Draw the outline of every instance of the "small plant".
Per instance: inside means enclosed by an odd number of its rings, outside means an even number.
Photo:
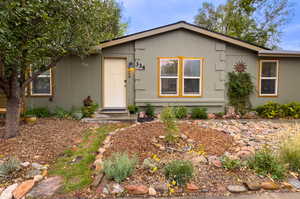
[[[223,167],[227,170],[236,170],[240,168],[241,168],[242,164],[241,164],[240,160],[234,159],[229,158],[228,156],[224,156],[221,160]]]
[[[147,104],[145,108],[145,114],[149,117],[154,118],[155,114],[155,110],[153,106],[151,104]]]
[[[63,119],[65,118],[69,118],[71,117],[71,113],[60,107],[56,107],[53,113],[53,116],[59,118]]]
[[[219,113],[215,113],[215,116],[218,118],[223,118],[223,117],[225,114],[225,112],[217,112]]]
[[[132,114],[136,114],[139,110],[139,108],[135,105],[129,105],[128,108],[129,113]]]
[[[299,119],[300,117],[300,103],[298,102],[292,102],[290,103],[281,105],[281,112],[283,117],[288,117],[296,119]]]
[[[44,118],[51,117],[52,114],[51,114],[50,110],[46,107],[38,107],[40,108],[36,108],[28,109],[24,114],[25,117],[34,116],[40,118]]]
[[[203,108],[193,108],[191,114],[192,119],[207,119],[208,117],[207,113],[207,109]]]
[[[82,107],[81,112],[82,110],[83,117],[91,117],[95,112],[98,108],[99,107],[98,104],[93,104],[89,106],[86,106]]]
[[[6,178],[8,177],[14,172],[20,169],[21,168],[20,165],[20,161],[15,158],[9,158],[8,160],[0,164],[0,181],[2,178]]]
[[[188,111],[186,107],[180,106],[178,107],[174,107],[173,110],[174,114],[177,119],[182,119],[187,117]]]
[[[167,107],[163,109],[161,113],[161,119],[164,124],[167,134],[165,138],[165,139],[168,143],[172,143],[176,142],[177,138],[178,128],[176,124],[176,119],[173,111],[172,108],[168,107]]]
[[[255,155],[248,160],[248,166],[249,168],[254,170],[257,174],[261,175],[266,176],[270,175],[272,178],[276,180],[280,180],[284,178],[286,170],[284,166],[277,156],[274,155],[269,148],[265,148],[255,153]]]
[[[164,171],[166,178],[170,181],[174,181],[179,185],[184,185],[190,181],[193,176],[194,170],[192,163],[189,161],[179,160],[175,160],[166,165],[165,169],[164,167]]]
[[[283,162],[287,164],[288,164],[289,169],[296,172],[300,172],[300,135],[296,135],[298,136],[288,139],[282,146],[280,152],[280,156]]]
[[[119,183],[126,179],[127,177],[131,176],[134,170],[137,160],[135,157],[130,159],[126,153],[114,153],[111,158],[105,161],[104,162],[104,173],[109,177],[107,178],[112,179],[115,181]]]
[[[256,108],[256,113],[257,111],[258,115],[264,118],[272,119],[282,117],[283,115],[282,111],[282,107],[279,103],[273,102],[269,102],[265,104]]]

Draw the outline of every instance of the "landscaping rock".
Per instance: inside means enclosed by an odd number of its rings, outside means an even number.
[[[278,190],[280,188],[276,183],[272,182],[264,182],[262,183],[261,184],[261,188],[262,188],[266,190]]]
[[[249,189],[247,190],[253,191],[257,191],[261,189],[261,185],[257,183],[248,182],[243,184]]]
[[[33,176],[41,175],[42,174],[41,170],[35,169],[34,170],[30,170],[27,172],[25,177],[28,179],[35,177]]]
[[[189,138],[184,134],[180,134],[180,138],[184,140],[187,140]]]
[[[4,188],[0,188],[0,196],[1,194],[4,190]]]
[[[155,196],[157,194],[156,190],[152,187],[149,187],[148,192],[150,196]]]
[[[44,170],[48,168],[40,164],[36,163],[32,163],[31,166],[35,169],[40,170]]]
[[[191,159],[193,160],[191,160],[194,165],[200,164],[203,163],[201,164],[206,164],[208,161],[205,156],[201,155],[202,156],[197,156],[193,158]]]
[[[193,139],[187,139],[187,143],[191,144],[195,142]]]
[[[14,199],[20,199],[28,193],[33,187],[35,183],[35,181],[33,180],[28,180],[26,181],[25,181],[18,186],[13,192]]]
[[[161,193],[169,192],[168,191],[168,187],[166,183],[161,183],[163,184],[159,184],[155,186],[155,190],[156,190]]]
[[[209,164],[214,166],[218,168],[221,168],[222,167],[222,163],[218,157],[216,156],[209,156],[208,159]]]
[[[227,190],[232,193],[242,193],[247,191],[247,188],[243,185],[229,185],[228,187],[227,185]]]
[[[43,178],[43,176],[41,175],[38,175],[34,176],[33,180],[36,182],[40,182]]]
[[[208,119],[216,119],[216,115],[212,113],[210,113],[206,116],[208,116]]]
[[[18,186],[17,182],[16,184],[11,185],[9,186],[1,193],[0,198],[1,199],[12,199],[13,195],[13,192]]]
[[[120,184],[116,183],[112,185],[111,188],[111,193],[114,194],[119,194],[124,192],[124,189]]]
[[[299,189],[300,189],[300,181],[298,179],[294,178],[289,178],[288,181],[288,183],[292,185],[294,188]]]
[[[28,167],[30,164],[30,162],[22,162],[20,165],[23,167]]]
[[[245,150],[244,151],[240,151],[237,153],[237,157],[238,157],[242,160],[246,160],[250,158],[253,154],[251,151]]]
[[[51,177],[42,181],[36,186],[27,194],[29,197],[36,198],[49,197],[53,195],[62,187],[63,179],[59,176],[54,176],[56,177]]]
[[[192,183],[188,183],[186,187],[188,191],[195,192],[193,191],[198,191],[199,189],[200,188],[196,185]]]
[[[125,189],[130,193],[136,195],[143,195],[148,193],[148,188],[146,186],[142,185],[129,185],[125,186]]]
[[[92,186],[93,187],[97,187],[100,183],[102,180],[104,176],[104,174],[102,171],[100,174],[96,175],[93,181]]]

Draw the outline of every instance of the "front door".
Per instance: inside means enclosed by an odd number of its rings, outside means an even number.
[[[104,61],[104,105],[103,109],[104,108],[126,108],[126,59],[118,58],[105,58]]]

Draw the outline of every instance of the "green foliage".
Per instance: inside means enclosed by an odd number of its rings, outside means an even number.
[[[224,118],[223,117],[225,114],[225,112],[217,112],[219,113],[215,113],[216,117],[220,118]]]
[[[205,108],[192,108],[191,115],[192,119],[207,119],[208,117],[207,113],[207,109]]]
[[[300,117],[300,103],[298,102],[292,102],[290,103],[281,105],[282,115],[284,117],[290,117],[295,119],[299,119]]]
[[[132,114],[136,114],[139,110],[139,108],[135,105],[129,105],[128,108],[129,113]]]
[[[171,107],[165,107],[162,111],[160,115],[160,118],[164,124],[167,131],[170,132],[177,132],[178,130],[178,128],[176,124],[176,119],[173,111]]]
[[[149,117],[153,117],[151,118],[155,117],[155,109],[151,104],[147,104],[145,108],[145,114]]]
[[[257,174],[261,175],[266,176],[270,175],[273,179],[280,180],[284,178],[286,170],[284,166],[277,156],[273,155],[270,149],[266,148],[263,149],[255,153],[255,155],[248,160],[248,166],[249,168],[254,170]]]
[[[189,182],[192,178],[194,173],[194,169],[192,164],[190,161],[178,160],[174,160],[166,165],[164,169],[164,171],[165,175],[168,180],[172,181],[174,180],[179,185],[184,185]]]
[[[195,24],[197,24],[208,29],[241,39],[255,44],[272,48],[276,47],[280,40],[281,28],[290,20],[290,16],[292,16],[292,8],[290,5],[288,0],[228,0],[224,3],[216,7],[213,3],[207,1],[203,3],[198,13],[195,17]]]
[[[6,161],[0,164],[0,181],[2,178],[6,178],[8,177],[14,172],[20,169],[21,168],[20,163],[21,162],[17,159],[12,157],[13,158],[10,158]]]
[[[188,111],[186,107],[182,106],[177,106],[179,107],[174,107],[173,110],[174,114],[177,119],[182,119],[187,117]]]
[[[227,84],[227,95],[229,99],[229,104],[233,106],[234,106],[236,111],[242,114],[246,113],[251,107],[250,99],[250,95],[252,94],[254,87],[253,83],[252,83],[250,74],[245,72],[229,72],[228,74],[229,78]]]
[[[126,179],[127,177],[131,176],[135,168],[137,161],[137,160],[135,157],[130,159],[126,153],[114,153],[108,160],[104,161],[104,172],[107,176],[109,179],[113,179],[115,181],[119,183]]]
[[[287,164],[288,164],[290,170],[297,172],[300,172],[300,135],[298,135],[294,137],[287,140],[282,146],[280,152],[280,156],[283,162]]]
[[[222,165],[226,170],[236,170],[240,168],[241,168],[242,164],[240,160],[234,159],[232,159],[226,156],[225,156],[221,159]]]
[[[93,104],[90,106],[86,106],[82,107],[81,112],[82,110],[83,117],[91,117],[95,112],[98,108],[99,107],[98,104]]]
[[[52,114],[51,114],[50,110],[46,107],[38,107],[40,108],[36,108],[28,109],[24,114],[24,116],[35,116],[39,118],[44,118],[51,117]]]
[[[53,113],[53,115],[54,117],[64,119],[71,118],[71,112],[68,111],[60,107],[56,107]]]
[[[256,111],[260,117],[271,119],[275,118],[278,118],[283,116],[282,110],[282,106],[278,103],[274,102],[269,102],[265,104],[257,107],[256,110]]]

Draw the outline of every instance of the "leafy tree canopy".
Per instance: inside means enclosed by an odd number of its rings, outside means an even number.
[[[216,7],[212,3],[204,2],[198,13],[195,17],[195,24],[199,25],[208,29],[241,39],[258,45],[273,48],[277,48],[280,41],[282,27],[287,23],[291,16],[292,12],[292,6],[289,2],[289,0],[227,0],[227,2]]]

